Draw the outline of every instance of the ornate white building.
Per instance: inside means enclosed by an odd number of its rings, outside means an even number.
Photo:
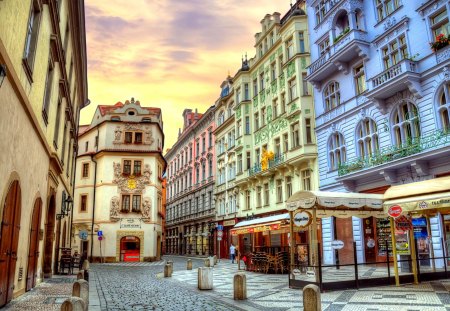
[[[80,127],[79,142],[79,153],[77,158],[73,224],[74,240],[72,245],[82,253],[96,261],[114,262],[119,261],[151,261],[159,259],[161,255],[162,227],[162,176],[166,165],[162,153],[164,137],[161,109],[141,107],[139,102],[132,99],[124,104],[120,102],[112,106],[99,105],[90,125]]]

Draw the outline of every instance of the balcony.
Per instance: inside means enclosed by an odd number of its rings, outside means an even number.
[[[367,61],[369,57],[369,50],[370,44],[367,40],[367,36],[366,32],[354,29],[338,37],[339,39],[333,43],[325,53],[308,67],[308,75],[307,80],[317,87],[320,87],[321,81],[327,79],[337,71],[342,71],[346,74],[349,72],[348,63],[358,58],[362,58]]]
[[[269,161],[268,168],[263,172],[267,171],[269,171],[273,168],[283,163],[284,161],[284,154],[280,154],[280,155],[274,157],[274,159]],[[249,177],[253,176],[262,172],[262,168],[260,163],[258,163],[256,164],[248,170]]]
[[[410,156],[440,147],[450,146],[450,130],[434,130],[436,131],[431,131],[419,138],[410,140],[411,141],[400,146],[392,146],[384,148],[369,156],[362,158],[353,158],[339,165],[338,172],[339,177],[347,175],[356,172],[388,163]]]
[[[413,94],[418,98],[422,98],[422,92],[420,82],[420,77],[418,65],[415,61],[404,59],[395,65],[382,72],[369,80],[369,92],[367,93],[367,97],[374,101],[380,110],[384,113],[387,111],[384,103],[384,100],[407,88]]]

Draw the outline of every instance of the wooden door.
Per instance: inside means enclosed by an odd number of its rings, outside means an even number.
[[[47,215],[47,220],[45,229],[44,252],[43,254],[44,258],[44,262],[43,267],[44,277],[51,277],[52,273],[52,261],[53,249],[54,233],[55,213],[56,215],[55,208],[55,199],[53,194],[50,198],[49,203]]]
[[[13,296],[15,271],[16,264],[20,225],[21,203],[21,191],[18,181],[14,181],[10,187],[4,205],[0,236],[0,308],[11,300]]]
[[[37,266],[39,255],[39,231],[40,227],[41,215],[42,202],[40,198],[36,200],[33,210],[32,220],[30,234],[30,244],[29,248],[28,259],[27,277],[26,292],[33,288],[36,284],[37,270]]]

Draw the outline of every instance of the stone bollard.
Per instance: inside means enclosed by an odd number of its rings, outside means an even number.
[[[170,265],[170,277],[172,275],[173,271],[173,261],[167,261],[167,264]]]
[[[213,258],[214,258],[214,265],[217,265],[218,261],[217,257],[215,254]]]
[[[303,288],[303,305],[304,311],[320,311],[322,310],[321,305],[321,295],[319,287],[317,285],[309,284]]]
[[[77,280],[73,285],[72,296],[81,298],[83,300],[85,308],[84,310],[86,311],[88,310],[89,302],[89,284],[87,281],[83,280]]]
[[[84,280],[84,270],[80,270],[77,275],[77,280]]]
[[[210,267],[214,267],[214,257],[209,257],[209,263],[210,261],[209,265]]]
[[[245,273],[236,273],[234,276],[233,280],[234,296],[234,300],[243,300],[247,299],[246,277]]]
[[[210,262],[209,258],[205,258],[207,259],[204,259],[204,263],[205,267],[210,267]]]
[[[61,306],[60,310],[63,311],[83,311],[88,309],[86,308],[85,310],[85,307],[83,299],[78,297],[70,297],[65,300]]]
[[[198,268],[198,289],[203,290],[209,290],[213,289],[213,268],[207,267],[202,267]]]
[[[172,271],[171,266],[170,264],[166,264],[164,268],[164,277],[171,277],[172,275]]]
[[[193,260],[189,259],[187,261],[187,270],[192,270],[192,261]]]
[[[88,260],[84,260],[82,266],[82,270],[86,270],[85,271],[90,269],[90,264]]]
[[[89,281],[89,271],[88,270],[84,270],[84,280]]]

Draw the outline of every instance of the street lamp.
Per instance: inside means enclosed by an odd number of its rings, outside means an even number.
[[[7,70],[6,65],[2,64],[0,66],[0,87],[1,87],[4,80],[7,74]]]
[[[56,215],[56,218],[59,220],[67,216],[69,216],[69,212],[71,211],[71,206],[73,203],[73,201],[71,197],[70,196],[66,199],[65,199],[61,208],[61,213]]]

